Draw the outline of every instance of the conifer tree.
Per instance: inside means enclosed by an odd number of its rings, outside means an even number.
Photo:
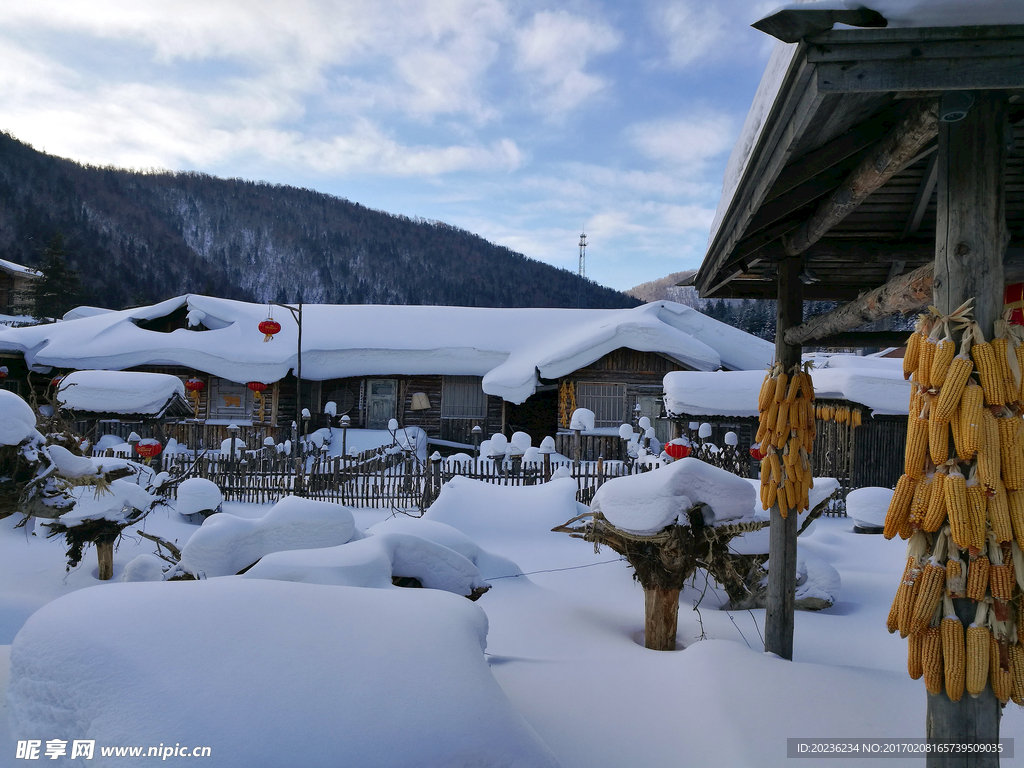
[[[59,232],[54,235],[49,244],[43,252],[41,270],[43,276],[34,282],[32,293],[34,315],[40,319],[59,319],[69,310],[79,305],[81,297],[80,281],[77,273],[67,265],[64,236]]]

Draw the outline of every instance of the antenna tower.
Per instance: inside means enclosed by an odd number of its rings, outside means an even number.
[[[585,278],[585,260],[586,238],[585,231],[583,231],[580,236],[579,247],[579,276]]]

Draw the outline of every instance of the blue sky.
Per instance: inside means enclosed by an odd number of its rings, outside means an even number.
[[[390,212],[448,222],[538,259],[575,271],[581,226],[588,232],[587,275],[599,283],[621,289],[699,265],[728,159],[774,42],[748,25],[778,4],[738,0],[639,0],[630,3],[481,0],[381,0],[377,2],[282,0],[139,2],[52,0],[0,0],[4,21],[0,33],[0,128],[44,151],[95,165],[191,170],[311,188]]]

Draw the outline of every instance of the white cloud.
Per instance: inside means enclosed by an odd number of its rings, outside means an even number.
[[[628,129],[627,134],[631,143],[648,158],[674,167],[692,175],[700,175],[709,160],[731,150],[735,133],[735,121],[731,116],[721,113],[708,112],[691,118],[666,119],[635,124]]]
[[[560,10],[537,12],[529,23],[517,33],[517,68],[529,79],[528,87],[538,107],[550,117],[557,117],[572,110],[609,85],[606,79],[584,71],[592,58],[615,50],[620,44],[620,34],[603,22],[594,21]]]
[[[667,47],[668,59],[672,66],[681,68],[706,57],[722,55],[727,46],[722,46],[728,34],[729,25],[720,3],[698,2],[694,0],[673,0],[657,6],[652,12],[653,27],[663,38]]]

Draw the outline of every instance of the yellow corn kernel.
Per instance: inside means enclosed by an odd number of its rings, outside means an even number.
[[[944,594],[946,577],[945,567],[934,563],[929,563],[924,569],[917,592],[911,620],[910,631],[911,635],[922,633],[928,625]]]
[[[948,616],[942,620],[940,627],[942,643],[942,650],[946,695],[954,702],[959,701],[963,694],[965,683],[965,642],[963,625],[955,616]]]
[[[949,422],[943,422],[930,418],[928,422],[928,432],[929,452],[932,463],[938,466],[943,464],[949,459]]]
[[[929,532],[935,532],[939,530],[947,518],[947,507],[945,486],[947,482],[947,476],[945,472],[937,471],[934,476],[928,507],[921,525],[922,530]]]
[[[1023,344],[1016,347],[1015,352],[1018,362],[1018,368],[1024,373],[1024,344]],[[1018,392],[1017,397],[1018,400],[1024,401],[1024,379],[1022,379],[1022,385]]]
[[[992,498],[1001,475],[1001,452],[999,444],[999,430],[997,421],[989,409],[983,409],[981,423],[981,442],[978,449],[978,478],[980,483],[984,488],[986,495]]]
[[[785,402],[792,403],[796,400],[802,384],[804,375],[802,372],[798,372],[792,376],[785,396]]]
[[[1016,353],[1009,349],[1009,340],[1005,338],[997,338],[991,342],[994,355],[997,364],[997,368],[1003,387],[1005,402],[1009,404],[1017,400],[1017,394],[1019,388],[1009,365],[1008,355]]]
[[[971,354],[978,372],[985,399],[986,404],[991,406],[1000,405],[1005,405],[1005,397],[1002,380],[1001,369],[996,359],[995,352],[988,342],[975,343],[971,348]]]
[[[967,692],[976,697],[982,693],[988,681],[990,646],[990,632],[986,627],[973,624],[966,630],[965,649],[965,658],[966,670],[965,681]]]
[[[927,477],[917,485],[911,504],[909,519],[910,528],[914,531],[918,530],[921,526],[923,522],[930,502],[934,481],[933,477]]]
[[[908,419],[904,473],[918,479],[923,477],[928,448],[928,421],[910,412]]]
[[[788,382],[788,377],[786,373],[782,372],[776,377],[776,387],[774,395],[774,401],[777,403],[782,403],[785,399]]]
[[[989,586],[992,596],[997,599],[1008,603],[1012,597],[1013,583],[1014,576],[1011,567],[1003,564],[990,564],[989,573]]]
[[[966,489],[970,522],[970,542],[968,547],[972,555],[976,555],[984,546],[987,516],[987,508],[988,502],[980,485],[967,485]]]
[[[910,476],[905,474],[900,477],[889,506],[885,520],[883,535],[885,539],[893,539],[909,518],[911,504],[918,481]]]
[[[913,556],[909,556],[898,588],[893,600],[887,619],[887,629],[890,634],[896,632],[899,628],[898,618],[901,611],[901,606],[904,601],[905,593],[909,586],[909,580],[911,577],[911,573],[916,566],[916,560]]]
[[[1019,641],[1009,646],[1010,665],[1013,677],[1013,683],[1011,693],[1011,699],[1018,705],[1024,704],[1024,648]]]
[[[950,421],[960,402],[965,387],[973,369],[973,364],[969,358],[962,355],[955,356],[950,365],[938,397],[933,408],[932,418],[936,418],[941,421]]]
[[[999,544],[1013,540],[1013,532],[1011,518],[1009,509],[1007,492],[1002,480],[997,480],[997,486],[995,494],[989,501],[987,506],[988,522]]]
[[[1017,541],[1018,546],[1024,547],[1024,491],[1010,490],[1007,494],[1009,511],[1015,540]]]
[[[926,337],[918,331],[914,331],[908,339],[903,360],[903,370],[905,379],[909,379],[916,369],[918,364],[920,349]]]
[[[906,638],[910,633],[913,611],[922,572],[921,566],[915,561],[905,576],[901,585],[905,587],[898,607],[897,618],[898,628],[901,638]]]
[[[911,678],[915,680],[921,678],[923,674],[923,634],[911,634],[908,640],[908,673]]]
[[[938,626],[929,626],[922,632],[921,663],[926,688],[929,694],[936,695],[942,692],[944,672],[943,667],[941,630]]]
[[[955,343],[951,339],[944,339],[937,342],[933,356],[932,365],[930,371],[930,384],[932,388],[942,387],[944,385],[950,365],[956,353]]]
[[[1002,477],[1007,489],[1020,490],[1024,487],[1024,451],[1018,439],[1018,433],[1022,423],[1021,419],[1016,417],[996,418],[999,433]]]
[[[1010,699],[1013,686],[1013,678],[1009,664],[1009,654],[1006,640],[997,640],[990,632],[989,667],[989,680],[994,694],[999,701],[1004,704]]]
[[[768,373],[763,381],[758,400],[758,408],[759,412],[763,412],[767,410],[774,398],[775,386],[775,382],[770,373]]]
[[[978,451],[981,441],[981,427],[984,395],[981,387],[970,380],[965,387],[961,399],[960,412],[961,436],[963,453],[959,454],[961,459],[968,460]]]

